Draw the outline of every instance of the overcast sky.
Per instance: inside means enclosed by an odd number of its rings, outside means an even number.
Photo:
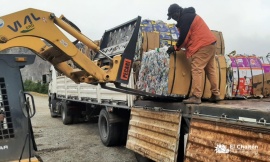
[[[0,16],[2,16],[21,10],[28,8],[34,8],[55,13],[57,17],[63,15],[75,23],[85,35],[93,40],[99,40],[102,36],[105,30],[109,29],[125,22],[138,16],[142,16],[143,19],[161,20],[168,23],[174,23],[174,20],[167,21],[167,10],[170,4],[177,3],[184,8],[192,6],[196,9],[197,14],[201,16],[206,22],[211,30],[215,30],[222,31],[225,41],[226,54],[234,50],[238,53],[247,54],[256,54],[264,57],[270,50],[270,0],[177,0],[179,1],[171,0],[98,0],[43,0],[2,0],[1,5]]]

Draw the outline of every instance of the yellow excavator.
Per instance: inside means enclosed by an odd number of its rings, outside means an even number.
[[[56,69],[70,78],[77,83],[83,82],[88,83],[103,83],[110,82],[127,83],[133,60],[134,53],[130,53],[130,51],[135,51],[137,38],[140,24],[140,16],[135,23],[130,25],[136,25],[134,29],[133,34],[123,53],[116,55],[112,58],[100,50],[100,48],[91,40],[81,33],[75,25],[63,16],[58,18],[52,13],[29,8],[25,10],[1,17],[0,22],[0,44],[1,42],[0,50],[2,50],[13,47],[24,47],[29,49],[42,58],[50,62]],[[100,54],[102,54],[111,62],[107,65],[102,65],[97,61],[92,61],[75,46],[74,42],[71,42],[68,38],[59,28],[63,29],[65,31],[87,46]],[[75,62],[79,69],[74,69],[67,64],[68,59]],[[49,47],[44,41],[44,40],[50,43],[53,47]],[[107,37],[102,39],[108,39]]]
[[[106,44],[111,38],[112,32],[105,32],[102,41],[103,51],[90,39],[83,35],[78,27],[62,15],[58,17],[53,13],[30,8],[24,10],[0,17],[0,52],[13,47],[23,47],[30,50],[40,57],[49,62],[54,66],[57,71],[65,75],[77,83],[101,84],[102,87],[121,92],[132,94],[140,94],[142,92],[127,88],[121,85],[128,83],[134,57],[141,19],[140,16],[126,23],[124,29],[120,28],[128,33],[127,38],[117,45],[105,48]],[[27,100],[29,99],[23,91],[22,81],[20,76],[19,69],[25,65],[33,63],[33,55],[10,55],[0,54],[1,68],[2,72],[0,78],[1,90],[0,127],[0,161],[29,161],[39,161],[35,156],[34,151],[36,148],[33,136],[30,118],[34,115],[34,104]],[[100,59],[92,60],[85,55],[75,46],[79,41],[97,53]],[[63,30],[78,40],[71,42]],[[15,76],[11,77],[10,69],[15,69],[17,78]],[[107,87],[106,83],[114,83],[116,88]],[[12,107],[18,107],[16,112],[9,104],[18,103]],[[77,67],[75,68],[68,63],[71,61]],[[145,93],[144,95],[153,95]],[[114,31],[118,30],[116,27]]]

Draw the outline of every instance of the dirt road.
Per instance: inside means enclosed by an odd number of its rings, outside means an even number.
[[[34,94],[37,111],[36,115],[32,119],[32,123],[37,144],[38,148],[38,155],[42,158],[44,162],[78,162],[76,161],[85,162],[136,162],[135,158],[134,153],[126,149],[124,146],[120,147],[105,147],[102,143],[99,136],[97,123],[90,123],[92,122],[69,125],[63,125],[61,119],[62,118],[51,118],[49,113],[48,104],[48,98],[43,96],[35,95]]]

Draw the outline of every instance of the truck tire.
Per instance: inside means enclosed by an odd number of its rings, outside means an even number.
[[[115,146],[120,144],[121,134],[119,123],[115,123],[109,122],[114,120],[112,119],[116,117],[114,115],[107,112],[106,109],[102,109],[100,112],[99,116],[98,125],[100,137],[103,144],[108,147],[111,146]]]
[[[54,118],[58,117],[58,114],[54,112],[55,107],[56,109],[57,100],[53,99],[50,99],[49,105],[50,113],[51,117]]]
[[[64,125],[69,125],[73,123],[73,119],[72,116],[71,111],[68,107],[67,103],[65,101],[61,103],[62,107],[61,105],[61,113],[62,121]]]

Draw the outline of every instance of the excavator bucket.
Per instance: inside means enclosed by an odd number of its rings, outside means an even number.
[[[117,76],[116,82],[121,83],[128,84],[131,68],[133,63],[133,59],[135,55],[137,42],[140,28],[141,17],[139,15],[138,17],[118,26],[109,30],[106,30],[102,38],[100,46],[100,50],[108,56],[112,58],[116,55],[121,55],[121,61],[119,69]],[[111,61],[102,55],[98,54],[94,58],[100,60],[102,65],[107,65]]]

